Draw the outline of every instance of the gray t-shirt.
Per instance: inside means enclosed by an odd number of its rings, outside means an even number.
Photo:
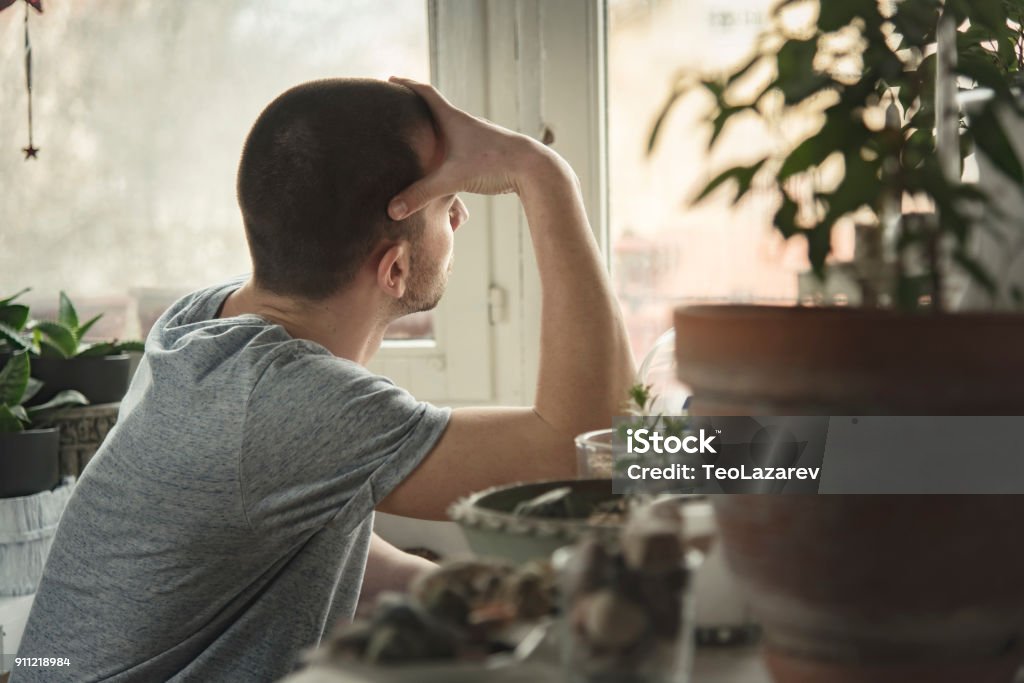
[[[449,410],[416,401],[411,395],[356,363],[333,356],[319,344],[291,338],[283,328],[254,315],[216,319],[222,302],[240,281],[191,294],[173,305],[156,324],[115,426],[82,475],[61,520],[19,650],[19,657],[67,657],[71,666],[42,669],[16,668],[11,681],[270,681],[292,670],[299,650],[315,645],[336,620],[352,618],[361,586],[376,505],[424,458],[446,428]]]

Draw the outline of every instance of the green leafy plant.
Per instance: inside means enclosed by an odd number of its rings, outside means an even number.
[[[29,318],[29,307],[16,302],[17,298],[29,290],[26,288],[0,301],[0,351],[18,350],[27,351],[31,349],[32,345],[25,332],[25,327]]]
[[[41,388],[42,382],[31,377],[29,354],[25,351],[19,351],[14,353],[0,370],[0,433],[20,432],[30,428],[39,417],[53,410],[66,407],[86,405],[89,401],[80,393],[73,390],[66,390],[59,393],[47,402],[37,406],[27,407],[22,405],[32,398]]]
[[[630,416],[629,420],[620,422],[617,426],[617,439],[623,443],[627,441],[627,430],[637,430],[646,429],[652,432],[656,431],[663,437],[675,436],[681,438],[693,434],[690,416],[672,416],[661,414],[654,414],[654,406],[658,397],[652,393],[652,386],[637,382],[628,389],[628,397],[622,406],[625,414]],[[623,453],[616,458],[612,467],[622,477],[630,465],[639,462],[646,466],[668,466],[688,458],[684,455],[650,453],[642,456],[630,457]],[[678,484],[671,482],[666,486],[673,489],[678,488]]]
[[[768,153],[748,164],[728,168],[711,179],[696,196],[697,203],[722,186],[731,188],[734,204],[757,187],[768,187],[780,197],[773,224],[784,237],[804,236],[813,271],[824,280],[834,227],[843,219],[878,227],[894,254],[893,304],[912,310],[926,300],[935,311],[942,308],[943,280],[953,267],[960,269],[994,295],[997,286],[989,272],[968,253],[973,216],[988,200],[975,186],[965,185],[937,153],[937,131],[946,119],[937,116],[937,73],[946,73],[935,52],[941,25],[955,31],[952,47],[957,56],[947,83],[959,76],[995,93],[981,113],[959,123],[961,160],[974,146],[983,151],[1000,171],[1018,183],[1024,183],[1024,171],[995,112],[1004,105],[1020,111],[1010,85],[1024,66],[1024,0],[835,0],[782,0],[774,10],[771,28],[761,37],[755,57],[722,78],[699,80],[681,77],[651,131],[648,151],[656,146],[666,116],[681,96],[699,87],[715,100],[709,149],[714,150],[727,123],[739,115],[755,115],[766,121],[779,121],[801,112],[820,111],[818,130],[779,153]],[[933,207],[935,212],[909,221],[900,218],[904,198],[913,198]],[[800,5],[818,9],[813,25],[796,28],[785,18]],[[774,72],[774,77],[755,84],[753,96],[743,96],[759,73]]]
[[[58,319],[54,321],[34,321],[28,324],[32,335],[32,345],[40,354],[64,358],[101,356],[117,354],[129,351],[144,351],[144,343],[137,341],[84,342],[83,337],[88,331],[104,314],[99,314],[80,324],[77,312],[73,304],[65,292],[61,291],[58,312]]]
[[[627,428],[639,428],[656,429],[665,435],[683,436],[689,428],[689,418],[685,416],[669,416],[662,414],[653,415],[653,408],[657,400],[658,396],[652,393],[652,385],[638,382],[632,385],[628,391],[628,398],[623,407],[624,413],[635,418],[619,426],[620,435],[624,435]]]

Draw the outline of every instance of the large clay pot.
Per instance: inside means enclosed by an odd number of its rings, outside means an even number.
[[[680,379],[693,389],[690,411],[713,415],[1024,415],[1024,382],[1014,381],[1024,374],[1024,316],[1004,314],[904,315],[891,312],[858,309],[751,306],[697,306],[676,310],[677,359]]]
[[[1019,528],[1024,515],[1023,496],[871,496],[721,495],[713,500],[725,553],[765,629],[767,662],[776,679],[788,683],[823,681],[849,683],[920,681],[1009,682],[1024,659],[1024,554]],[[725,306],[684,308],[676,311],[677,355],[680,379],[693,389],[692,412],[707,415],[1024,415],[1024,341],[1024,317],[1013,315],[906,316],[893,313],[858,310]]]

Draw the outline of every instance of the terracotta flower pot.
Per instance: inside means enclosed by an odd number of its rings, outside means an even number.
[[[926,315],[903,315],[891,312],[835,308],[796,308],[748,306],[703,306],[678,309],[675,314],[679,377],[695,391],[690,410],[711,415],[1024,415],[1024,383],[1006,379],[1024,376],[1024,316],[988,314]]]
[[[726,554],[765,629],[767,662],[776,680],[785,682],[1010,681],[1024,659],[1024,553],[1019,530],[1024,514],[1023,496],[868,496],[722,495],[713,500]],[[679,378],[693,389],[692,412],[707,415],[1024,415],[1024,383],[1006,380],[1024,376],[1024,317],[1012,315],[911,316],[864,310],[724,306],[683,308],[675,311]]]

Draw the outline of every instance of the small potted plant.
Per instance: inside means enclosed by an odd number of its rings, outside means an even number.
[[[79,392],[63,391],[43,405],[27,407],[23,404],[40,390],[41,382],[30,377],[30,359],[27,351],[21,350],[10,355],[0,368],[0,556],[4,561],[4,571],[0,573],[0,597],[32,594],[36,590],[57,523],[71,493],[70,482],[63,485],[59,463],[59,429],[54,427],[39,427],[36,422],[53,410],[65,407],[84,405],[87,401]]]
[[[93,404],[115,403],[121,400],[128,388],[131,362],[127,351],[143,351],[144,345],[139,341],[122,341],[86,342],[83,337],[103,315],[99,314],[80,324],[76,309],[66,293],[61,291],[57,321],[30,321],[27,325],[32,349],[38,353],[32,364],[33,376],[44,383],[44,387],[33,401],[40,402],[47,401],[61,391],[71,389],[79,391]]]
[[[1019,0],[783,1],[756,57],[726,77],[700,84],[715,99],[710,147],[733,116],[785,117],[791,110],[818,111],[821,127],[783,152],[723,171],[706,185],[699,197],[730,187],[736,200],[758,187],[771,189],[779,198],[773,224],[785,236],[805,239],[813,272],[827,277],[833,230],[842,221],[861,224],[864,241],[877,247],[860,251],[854,263],[867,307],[697,306],[675,312],[679,376],[694,391],[690,408],[695,415],[1024,415],[1024,385],[1011,379],[1024,374],[1024,315],[1013,311],[952,313],[952,276],[958,274],[997,297],[1005,290],[972,250],[975,216],[995,206],[979,188],[961,183],[961,149],[978,148],[1013,185],[1020,187],[1024,173],[994,106],[1020,112],[1002,64],[1019,51],[1020,27],[1007,21]],[[1011,681],[1024,659],[1020,605],[1024,603],[1024,551],[1015,528],[1024,513],[1021,496],[819,496],[727,495],[714,501],[726,554],[765,628],[767,661],[777,682]],[[967,120],[961,120],[956,101],[957,78],[992,88],[993,96]],[[795,28],[785,14],[799,4],[819,9],[812,26]],[[737,84],[762,72],[774,73],[752,98],[739,99]],[[925,209],[914,216],[903,211],[910,201]]]
[[[30,407],[23,405],[39,393],[42,383],[30,376],[30,360],[27,352],[19,351],[11,355],[0,371],[0,498],[21,497],[52,489],[60,482],[59,451],[59,436],[57,428],[33,428],[33,422],[49,412],[59,408],[84,405],[89,402],[79,392],[68,390],[62,391],[43,404]]]

